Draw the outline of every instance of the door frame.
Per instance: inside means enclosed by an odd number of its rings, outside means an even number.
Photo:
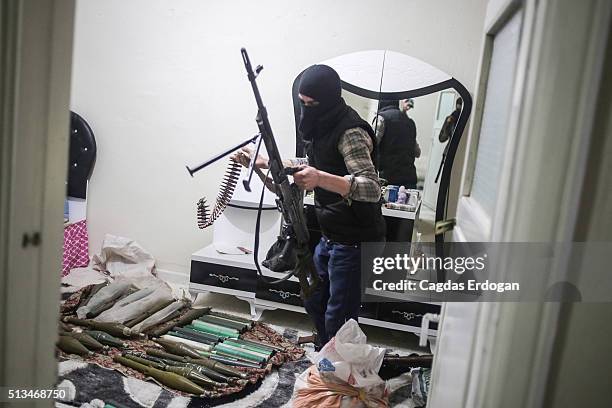
[[[595,108],[608,38],[612,4],[608,1],[577,2],[570,0],[527,0],[523,2],[508,0],[489,3],[475,102],[474,117],[468,136],[468,155],[464,167],[457,217],[458,227],[452,232],[456,240],[504,242],[572,242],[579,217],[579,202],[590,199],[582,195],[580,186],[584,186]],[[466,358],[465,379],[445,384],[435,383],[438,370],[443,370],[444,360],[459,357],[437,354],[432,374],[432,393],[445,392],[435,388],[456,386],[462,388],[461,399],[449,405],[441,405],[432,400],[430,407],[540,407],[544,403],[556,335],[560,332],[560,303],[483,303],[479,304],[444,304],[438,346],[445,335],[451,337],[458,327],[467,326],[473,331],[463,350]],[[500,176],[497,202],[493,216],[487,220],[483,211],[479,217],[475,202],[469,199],[484,103],[484,97],[492,48],[489,37],[522,4],[524,12],[518,60],[502,170]],[[561,276],[568,273],[568,259],[562,259],[550,269],[560,272]],[[457,318],[447,321],[447,315],[458,316],[462,307],[472,315],[467,321]],[[464,228],[460,219],[472,214],[473,228]],[[567,17],[572,16],[572,30],[567,30]],[[570,105],[558,102],[568,99],[575,101]],[[506,271],[501,264],[498,269],[502,277]]]
[[[0,384],[9,387],[48,389],[55,387],[57,372],[55,349],[59,311],[59,297],[63,227],[63,208],[68,155],[69,111],[75,0],[4,0],[0,8],[2,23],[0,37],[2,77],[0,84],[0,145],[2,149],[0,157],[0,190],[2,198],[0,204]],[[32,401],[29,406],[49,406],[50,400]]]
[[[588,182],[585,178],[592,135],[597,97],[602,74],[612,12],[612,3],[606,0],[579,2],[568,0],[541,0],[526,4],[534,12],[535,24],[528,34],[528,44],[525,48],[526,70],[517,72],[516,82],[522,85],[522,91],[515,95],[504,162],[511,164],[502,171],[499,189],[505,193],[505,198],[498,201],[492,223],[491,240],[495,242],[572,242],[579,219],[580,199],[590,199],[582,195],[581,187]],[[482,364],[479,384],[468,404],[504,407],[516,406],[539,407],[543,405],[556,334],[560,332],[561,302],[528,304],[509,303],[485,304],[483,309],[496,324],[492,326],[479,351],[491,349],[491,358]],[[569,258],[557,257],[558,261],[549,267],[561,280],[570,273]],[[519,392],[506,386],[508,379],[516,379]],[[558,103],[571,95],[572,104]],[[572,30],[567,30],[568,15],[572,21]],[[505,275],[504,266],[500,265],[500,274]]]
[[[523,14],[521,32],[521,41],[515,74],[515,78],[519,78],[519,73],[526,71],[527,65],[523,42],[535,23],[532,9],[534,1],[524,3],[519,0],[505,0],[497,3],[489,2],[483,32],[484,36],[481,51],[474,96],[474,106],[472,119],[467,133],[466,158],[463,166],[456,217],[457,223],[451,232],[453,242],[486,242],[490,240],[493,219],[484,210],[477,201],[470,197],[475,167],[493,48],[494,37],[522,6]],[[486,308],[487,304],[471,303],[444,303],[441,312],[441,321],[432,374],[432,394],[428,406],[436,407],[474,407],[468,401],[481,374],[480,369],[483,354],[474,352],[480,348],[489,328],[482,323],[488,321],[493,311]],[[522,93],[522,87],[518,86],[516,79],[514,93]],[[449,393],[448,387],[458,387]],[[511,111],[509,123],[513,120]],[[447,356],[448,352],[456,355]],[[510,143],[510,135],[506,143]],[[503,194],[500,187],[499,193]]]

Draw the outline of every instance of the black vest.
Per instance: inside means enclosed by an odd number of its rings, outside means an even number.
[[[379,115],[384,118],[385,130],[381,140],[378,146],[379,150],[378,154],[380,177],[386,179],[392,185],[401,185],[414,187],[417,181],[416,168],[414,164],[415,159],[416,129],[415,123],[396,107],[389,106],[384,108],[379,111]]]
[[[385,225],[381,210],[380,202],[374,203],[352,200],[351,205],[347,204],[341,195],[321,188],[315,188],[315,201],[317,219],[323,235],[335,242],[349,244],[384,240],[385,233]],[[344,176],[349,174],[342,156],[338,150],[338,145],[341,137],[347,129],[360,127],[366,131],[372,140],[373,146],[376,146],[374,133],[370,125],[359,116],[357,112],[343,103],[343,105],[321,119],[319,123],[320,131],[306,146],[310,164],[317,169],[339,176]],[[375,150],[371,155],[374,162]]]

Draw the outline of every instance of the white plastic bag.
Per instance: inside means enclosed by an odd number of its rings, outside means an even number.
[[[93,256],[92,262],[96,269],[109,273],[112,277],[139,278],[148,278],[155,274],[155,261],[152,255],[143,248],[135,241],[128,238],[121,237],[110,234],[106,234],[102,246],[101,253]]]
[[[356,392],[346,395],[342,400],[342,406],[361,407],[381,405],[380,401],[386,400],[388,393],[386,382],[377,375],[382,364],[385,353],[384,348],[368,345],[366,337],[355,320],[351,319],[344,324],[333,337],[314,358],[314,365],[299,376],[294,387],[294,400],[297,396],[299,390],[311,386],[308,381],[308,377],[314,373],[319,376],[323,383],[329,384],[331,389],[336,390],[335,394],[345,394],[334,385],[349,386]],[[334,394],[328,391],[321,390],[321,395]]]
[[[367,338],[355,320],[350,319],[339,329],[334,338],[331,339],[315,357],[315,364],[323,377],[332,380],[339,380],[359,388],[365,388],[377,386],[385,382],[377,375],[382,364],[386,349],[367,344]],[[330,361],[334,368],[326,367],[324,360]]]

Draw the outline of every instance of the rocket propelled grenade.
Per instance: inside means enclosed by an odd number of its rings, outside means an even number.
[[[144,337],[144,334],[135,331],[128,327],[124,325],[119,323],[103,322],[93,321],[95,320],[80,319],[71,317],[66,317],[62,320],[65,322],[87,327],[96,330],[102,331],[107,333],[111,335],[125,338],[140,337]]]
[[[220,341],[220,337],[215,335],[196,330],[187,326],[183,327],[175,327],[174,332],[178,333],[182,333],[183,335],[187,335],[192,337],[213,343]]]
[[[225,365],[230,366],[238,367],[257,368],[261,368],[260,366],[254,363],[248,363],[243,360],[241,360],[221,354],[216,353],[211,355],[209,352],[208,358],[214,361],[219,362]],[[246,378],[246,374],[245,376],[244,378]]]
[[[208,315],[234,321],[246,324],[250,327],[253,325],[253,321],[249,319],[220,312],[215,311],[211,311]]]
[[[132,322],[127,322],[126,325],[141,332],[145,332],[150,329],[152,329],[156,326],[178,317],[182,313],[183,309],[189,306],[191,302],[185,299],[174,301],[164,308],[152,314],[140,322],[133,325],[129,324]]]
[[[218,350],[214,350],[212,351],[203,353],[205,357],[230,365],[240,367],[261,368],[261,364],[235,355]]]
[[[150,356],[140,356],[134,353],[123,353],[122,356],[138,363],[164,371],[172,372],[183,376],[197,384],[207,386],[226,387],[228,378],[206,368],[198,366],[194,364],[177,362],[168,363],[162,359],[158,359]],[[212,378],[216,379],[218,381],[214,381]]]
[[[249,325],[245,323],[238,322],[227,319],[214,316],[204,315],[199,318],[198,320],[212,324],[236,330],[242,333],[248,329]]]
[[[190,323],[194,329],[208,333],[223,337],[227,337],[238,338],[240,333],[237,330],[224,327],[213,324],[208,323],[200,320],[195,320]]]
[[[178,374],[200,385],[207,386],[226,387],[228,383],[214,381],[206,376],[202,373],[195,369],[195,367],[189,366],[180,367],[178,366],[167,366],[166,371]]]
[[[255,340],[246,339],[242,338],[237,339],[238,342],[242,342],[248,344],[252,344],[256,346],[260,346],[264,348],[267,348],[282,352],[286,351],[284,347],[274,345]]]
[[[271,357],[274,352],[274,350],[268,350],[247,344],[237,342],[232,339],[228,339],[222,344],[224,344],[239,348],[264,355],[268,359]]]
[[[78,341],[89,349],[95,351],[106,350],[110,347],[99,342],[88,334],[84,332],[69,332],[64,335],[72,337],[78,340]]]
[[[180,317],[175,318],[145,332],[152,337],[157,337],[162,335],[173,329],[176,326],[182,326],[187,324],[193,320],[198,318],[205,314],[209,313],[211,309],[210,307],[199,309],[193,309],[189,311]]]
[[[74,330],[65,323],[60,320],[58,323],[58,327],[59,331],[70,333]]]
[[[213,336],[215,337],[217,342],[220,341],[227,339],[229,337],[226,335],[217,334],[210,332],[202,330],[204,329],[198,328],[192,324],[187,325],[183,326],[185,327],[179,328],[177,326],[176,330],[181,329],[189,330],[190,331],[199,334],[207,336]]]
[[[193,363],[206,367],[226,376],[234,377],[239,378],[246,378],[246,374],[237,370],[233,369],[230,367],[220,362],[205,358],[201,358],[196,360],[196,359],[192,360]]]
[[[165,340],[173,342],[178,344],[182,344],[187,346],[191,348],[197,352],[201,354],[201,352],[206,351],[211,351],[213,347],[212,345],[208,344],[201,343],[201,342],[183,338],[167,334],[162,336],[160,340]]]
[[[202,395],[205,391],[201,386],[178,374],[171,372],[163,371],[137,362],[121,356],[116,356],[112,358],[116,362],[140,372],[155,379],[164,385],[177,390],[196,395]]]
[[[219,373],[209,368],[193,363],[187,363],[177,362],[173,367],[186,367],[191,368],[208,377],[216,381],[223,383],[227,383],[233,380],[233,379],[229,377]]]
[[[188,358],[185,356],[181,356],[161,350],[152,348],[146,348],[145,350],[146,354],[152,356],[168,360],[171,360],[179,362],[188,362]]]
[[[194,368],[199,372],[209,377],[214,380],[222,382],[228,382],[230,379],[226,376],[208,367],[194,363],[199,360],[190,359],[189,357],[173,355],[156,349],[146,349],[147,357],[156,356],[152,358],[159,358],[164,363],[170,366],[181,367],[190,367]]]
[[[90,297],[86,305],[78,308],[76,312],[77,316],[91,318],[96,316],[106,310],[110,309],[118,299],[125,295],[128,295],[136,289],[130,283],[125,282],[116,281],[102,288]]]
[[[127,347],[127,344],[103,331],[89,330],[84,332],[99,342],[110,346],[119,348],[123,348]]]
[[[165,370],[169,366],[168,365],[162,362],[154,361],[150,359],[147,359],[143,357],[140,357],[134,354],[128,353],[122,353],[122,357],[135,361],[141,364],[161,370]]]
[[[94,353],[89,350],[75,338],[68,336],[60,336],[57,342],[57,346],[63,351],[70,354],[75,354],[83,356],[87,355],[91,355]]]
[[[175,342],[164,339],[156,339],[155,341],[159,344],[166,350],[170,353],[175,354],[181,356],[186,356],[194,358],[200,358],[201,354],[195,349],[185,344]]]
[[[190,333],[175,331],[171,331],[166,334],[172,337],[178,337],[187,340],[195,341],[195,342],[209,346],[216,344],[216,342]],[[164,338],[165,335],[161,337]]]
[[[270,355],[274,355],[277,351],[276,349],[270,348],[260,345],[256,345],[252,343],[248,343],[243,341],[240,339],[229,339],[226,341],[230,344],[238,344],[246,346],[247,348],[249,347],[255,350],[255,351],[259,351]]]
[[[223,343],[220,343],[215,346],[215,350],[249,361],[259,364],[261,364],[267,361],[266,357],[258,354],[251,353],[245,350],[239,349]]]
[[[148,318],[173,303],[174,303],[174,298],[165,302],[159,304],[152,308],[141,313],[137,316],[131,319],[124,324],[130,328],[132,327]]]
[[[174,362],[180,364],[195,364],[213,371],[224,376],[227,376],[241,378],[246,378],[246,374],[217,361],[212,360],[204,357],[200,357],[197,359],[192,359],[188,357],[175,355],[156,349],[149,348],[145,350],[147,354],[147,358],[151,358],[155,361],[160,360],[160,361],[170,365],[177,365],[170,362]],[[207,374],[204,369],[202,373],[218,381],[227,382],[227,378],[223,378],[208,374]]]

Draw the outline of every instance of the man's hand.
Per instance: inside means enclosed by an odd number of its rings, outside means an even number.
[[[294,181],[301,189],[306,190],[314,190],[314,188],[319,186],[321,176],[320,172],[316,168],[309,166],[300,166],[298,171],[293,175]]]
[[[239,163],[245,167],[248,167],[252,158],[254,154],[254,149],[250,147],[246,146],[240,150],[236,152],[229,158],[235,162]],[[267,159],[260,155],[258,155],[255,164],[256,168],[264,169],[268,168],[268,159]]]

